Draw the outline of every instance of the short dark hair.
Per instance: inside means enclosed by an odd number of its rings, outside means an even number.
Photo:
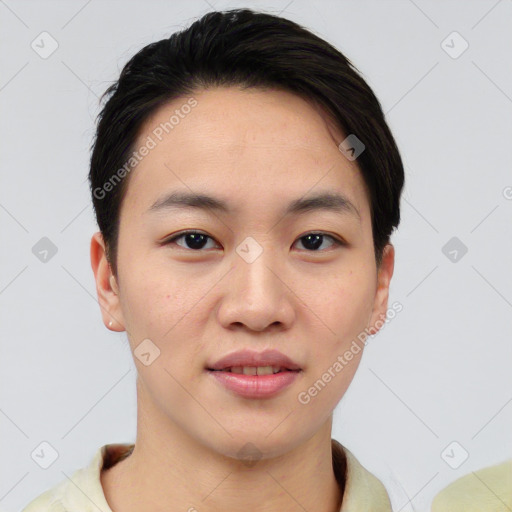
[[[386,122],[379,101],[354,65],[336,48],[298,24],[278,16],[246,9],[209,12],[185,29],[144,47],[124,66],[118,80],[106,90],[101,99],[108,98],[98,117],[97,131],[92,147],[89,176],[92,198],[98,225],[105,241],[107,257],[113,272],[117,276],[117,247],[121,206],[129,180],[125,173],[117,186],[105,187],[130,158],[143,123],[162,105],[175,99],[210,87],[235,86],[243,88],[279,89],[293,93],[321,107],[326,114],[346,135],[354,134],[366,147],[356,160],[369,193],[375,259],[378,268],[382,260],[383,249],[400,220],[400,196],[404,181],[404,169],[396,143]]]

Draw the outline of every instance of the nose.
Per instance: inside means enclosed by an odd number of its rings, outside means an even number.
[[[291,326],[295,316],[294,302],[295,297],[288,283],[282,269],[273,258],[270,250],[264,250],[257,259],[249,263],[239,256],[235,255],[232,269],[228,280],[225,284],[225,289],[220,306],[217,312],[219,321],[226,329],[247,329],[252,331],[285,330]]]

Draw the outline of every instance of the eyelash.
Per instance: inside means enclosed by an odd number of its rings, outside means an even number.
[[[168,238],[161,242],[162,246],[170,245],[178,239],[183,237],[189,234],[194,234],[203,235],[209,239],[214,240],[214,239],[205,233],[199,231],[191,230],[187,230],[176,234],[169,238]],[[304,238],[309,235],[321,235],[330,239],[334,242],[334,246],[342,247],[347,245],[345,242],[335,237],[324,232],[315,232],[317,231],[307,233],[297,238],[297,240]],[[307,252],[315,253],[316,252],[322,253],[331,249],[323,250],[313,250],[303,249]],[[198,252],[202,252],[204,249],[189,249],[184,247],[178,246],[181,248],[189,251]]]

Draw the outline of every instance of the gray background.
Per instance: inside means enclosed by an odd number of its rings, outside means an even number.
[[[511,383],[512,253],[512,0],[434,2],[425,0],[312,2],[299,0],[266,2],[74,1],[48,2],[0,0],[0,103],[1,177],[0,326],[2,340],[0,414],[1,461],[0,511],[14,511],[88,462],[102,444],[135,440],[135,368],[123,333],[111,333],[102,325],[89,258],[89,239],[96,229],[86,178],[99,96],[116,77],[124,64],[141,46],[169,35],[209,10],[245,6],[262,8],[305,25],[343,51],[361,71],[380,100],[406,165],[406,185],[402,200],[402,223],[392,239],[397,252],[390,302],[399,301],[404,308],[369,344],[353,385],[336,410],[333,436],[347,446],[389,489],[395,510],[428,510],[433,495],[457,477],[512,456],[512,388]],[[51,444],[60,456],[48,469],[42,469],[30,456],[43,440]],[[43,263],[31,250],[45,236],[58,250]],[[455,261],[443,247],[454,236],[469,250]],[[58,49],[45,59],[31,47],[32,42],[48,50],[52,44],[45,31],[58,42]],[[459,464],[466,452],[470,455],[456,470],[449,466]],[[455,30],[470,46],[460,55],[464,43]]]

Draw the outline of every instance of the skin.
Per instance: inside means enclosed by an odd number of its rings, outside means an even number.
[[[160,349],[160,356],[148,367],[134,357],[137,373],[137,436],[133,454],[100,475],[106,498],[114,512],[187,510],[192,506],[200,512],[235,510],[336,512],[340,509],[341,495],[332,470],[331,440],[332,412],[349,386],[361,358],[362,350],[305,406],[296,396],[311,386],[347,350],[358,334],[385,318],[394,263],[394,246],[386,245],[380,269],[375,264],[368,194],[356,161],[349,161],[337,148],[346,135],[333,126],[319,109],[288,91],[218,88],[194,93],[198,104],[132,171],[121,211],[118,250],[118,276],[112,277],[101,233],[95,233],[91,241],[91,261],[104,323],[110,330],[127,331],[132,352],[147,337]],[[275,347],[298,363],[303,370],[293,384],[272,398],[247,400],[221,387],[205,369],[206,364],[244,347],[259,351]],[[230,202],[238,214],[176,209],[152,214],[146,210],[167,191],[204,192]],[[284,204],[322,189],[345,194],[359,211],[359,216],[319,210],[299,216],[281,215]],[[139,144],[188,100],[182,97],[161,107],[144,125],[139,136]],[[192,249],[184,237],[167,246],[158,242],[187,229],[198,230],[210,236],[203,249]],[[254,238],[264,251],[253,263],[247,263],[235,250],[248,235]],[[344,240],[347,245],[338,247],[328,236],[316,252],[300,238],[317,230]],[[249,441],[257,448],[262,458],[252,466],[242,463],[237,452]]]

